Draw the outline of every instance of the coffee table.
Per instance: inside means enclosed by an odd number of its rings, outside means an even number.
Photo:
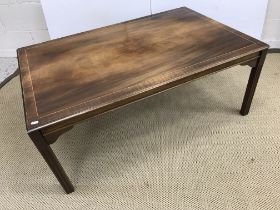
[[[94,30],[18,49],[18,56],[24,109],[27,132],[41,154],[66,192],[70,193],[74,191],[73,186],[56,157],[50,146],[57,140],[60,135],[69,130],[76,124],[84,120],[166,90],[201,77],[211,74],[236,65],[248,65],[252,68],[240,113],[244,116],[248,114],[267,51],[268,45],[242,33],[202,15],[190,9],[185,7]]]

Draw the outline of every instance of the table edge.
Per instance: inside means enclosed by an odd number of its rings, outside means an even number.
[[[168,90],[176,87],[203,77],[225,70],[225,69],[233,67],[248,61],[257,59],[258,57],[251,58],[251,59],[240,62],[235,62],[237,61],[252,55],[259,54],[264,50],[268,49],[266,48],[259,49],[252,53],[248,53],[247,55],[240,56],[236,59],[232,59],[219,65],[213,67],[202,72],[202,76],[195,77],[195,79],[192,79],[188,80],[189,77],[193,77],[193,75],[192,75],[188,77],[181,78],[186,80],[188,81],[183,82],[153,93],[154,89],[144,91],[143,93],[137,94],[132,96],[125,99],[121,99],[120,101],[110,103],[97,109],[90,109],[83,112],[76,113],[66,117],[64,117],[55,121],[44,124],[35,128],[31,128],[26,125],[28,134],[30,132],[43,129],[52,130],[54,126],[55,127],[59,127],[59,128],[71,126],[78,123],[79,122],[96,116],[125,106],[139,101]],[[139,96],[140,97],[136,99],[120,105],[116,105],[116,106],[107,110],[107,106],[112,106],[118,102],[122,102],[126,100],[130,100],[130,98],[137,97]],[[167,86],[174,81],[168,81],[166,84]],[[75,119],[81,117],[84,119],[76,121],[75,120]],[[146,94],[150,92],[151,90],[152,94],[145,95]],[[214,69],[217,68],[217,70],[213,71],[211,70]],[[71,120],[75,121],[74,123],[71,123]],[[225,66],[226,67],[218,68],[221,66]],[[165,85],[161,85],[158,87],[162,87]],[[210,71],[210,73],[204,73],[207,72]],[[102,109],[106,109],[103,112]],[[70,123],[65,123],[69,121]],[[145,96],[142,97],[142,94]],[[63,125],[63,124],[67,124],[68,125]],[[226,65],[229,64],[228,66]],[[63,126],[58,126],[61,125]]]
[[[76,117],[80,115],[94,111],[94,109],[87,110],[85,113],[72,114],[66,117],[64,117],[53,122],[48,123],[38,126],[31,126],[28,117],[37,116],[39,118],[37,110],[35,96],[33,98],[33,103],[31,104],[33,113],[27,113],[25,98],[26,88],[22,83],[28,81],[23,81],[23,74],[25,74],[24,70],[28,67],[28,61],[27,54],[26,50],[35,47],[40,46],[48,42],[52,42],[69,37],[78,36],[82,34],[87,33],[104,28],[110,27],[116,25],[124,24],[124,23],[136,21],[151,17],[151,15],[148,16],[146,16],[131,20],[107,26],[97,29],[87,31],[53,40],[21,48],[17,49],[20,76],[22,93],[23,102],[25,119],[26,127],[27,131],[30,132],[54,125],[62,121],[68,120],[70,118]],[[193,13],[201,15],[203,17],[213,21],[218,24],[223,28],[239,36],[243,39],[249,40],[254,43],[256,47],[253,51],[249,52],[249,53],[259,52],[269,48],[269,45],[263,42],[234,29],[199,13],[192,10],[186,7],[182,7],[175,9],[158,13],[153,15],[154,16],[159,15],[163,13],[167,13],[171,12],[175,10],[182,9],[190,11]],[[30,84],[27,86],[33,88],[32,79],[29,80]],[[246,55],[247,54],[242,54],[241,57]]]

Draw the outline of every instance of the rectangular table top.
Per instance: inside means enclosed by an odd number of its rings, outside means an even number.
[[[261,50],[268,48],[266,44],[204,16],[185,7],[118,24],[23,48],[18,50],[18,55],[23,95],[27,130],[30,131],[50,126],[68,120],[73,122],[82,116],[90,117],[156,93],[190,80],[224,68],[256,57]]]

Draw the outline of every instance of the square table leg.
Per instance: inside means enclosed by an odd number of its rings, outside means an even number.
[[[74,188],[68,177],[65,172],[54,153],[50,146],[51,145],[48,145],[41,132],[39,131],[35,131],[30,133],[29,134],[29,135],[35,145],[43,157],[54,174],[60,183],[67,194],[68,194],[74,191]]]
[[[248,114],[250,109],[253,98],[257,85],[262,69],[267,53],[267,50],[263,50],[261,53],[261,55],[258,59],[255,67],[252,68],[247,86],[247,87],[243,101],[243,103],[241,109],[240,114],[244,116]]]

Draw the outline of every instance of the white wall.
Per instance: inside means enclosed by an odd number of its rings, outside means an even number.
[[[211,18],[247,34],[259,39],[261,38],[265,17],[268,0],[234,0],[236,1],[228,0],[178,0],[152,0],[152,8],[153,12],[158,12],[166,10],[171,8],[175,8],[181,6],[186,6]]]
[[[41,0],[44,12],[49,30],[50,35],[52,39],[58,38],[69,35],[84,31],[125,21],[129,19],[134,19],[139,17],[146,16],[150,14],[150,0],[85,0],[81,1],[75,0]]]
[[[259,39],[261,38],[265,17],[267,4],[268,0],[237,0],[233,1],[229,0],[206,0],[176,0],[107,0],[85,0],[81,1],[73,0],[41,0],[51,38],[56,38],[112,24],[139,17],[150,14],[150,12],[155,13],[184,6],[186,6],[245,33]]]
[[[20,47],[45,41],[49,39],[49,36],[42,9],[40,2],[40,0],[0,0],[0,57],[12,57],[16,56],[16,49]]]
[[[40,0],[0,0],[0,57],[12,56],[16,56],[16,49],[20,47],[48,40],[49,38],[47,27],[40,2]],[[102,5],[99,5],[99,9],[95,10],[99,14],[98,19],[95,23],[97,28],[99,24],[109,24],[113,23],[112,20],[117,21],[123,21],[122,18],[116,19],[112,19],[112,16],[116,17],[116,16],[120,17],[124,15],[123,11],[128,11],[132,18],[143,15],[149,14],[151,9],[152,9],[154,13],[160,11],[185,4],[186,0],[153,0],[150,9],[149,0],[143,0],[145,6],[139,6],[135,0],[131,1],[127,2],[134,2],[133,4],[129,4],[119,12],[111,13],[102,11]],[[280,48],[280,0],[269,0],[266,19],[262,35],[262,39],[271,45],[271,46]],[[202,9],[206,10],[208,4],[208,7],[217,7],[217,16],[220,16],[221,5],[230,0],[226,0],[217,5],[204,3]],[[229,17],[227,18],[232,20],[232,23],[240,21],[238,16],[235,15],[231,17],[231,13],[228,13]],[[189,3],[193,2],[191,6],[197,5],[204,0],[188,0]],[[120,8],[120,0],[119,3],[114,6],[116,10]],[[56,7],[61,14],[64,10],[60,7]],[[43,0],[43,2],[50,2],[55,0]],[[88,24],[93,22],[91,18],[89,18]],[[76,21],[74,14],[71,21]],[[69,21],[64,24],[68,24],[71,22]],[[56,1],[57,2],[61,2],[64,0]],[[238,5],[235,1],[234,5]],[[242,16],[246,18],[246,14]],[[211,14],[204,13],[206,14],[211,16]],[[200,8],[194,8],[198,10]],[[68,30],[67,33],[71,33]],[[112,0],[110,1],[117,2]]]
[[[266,19],[263,31],[262,38],[265,42],[267,42],[271,47],[272,48],[280,48],[280,0],[269,0],[268,6]]]

